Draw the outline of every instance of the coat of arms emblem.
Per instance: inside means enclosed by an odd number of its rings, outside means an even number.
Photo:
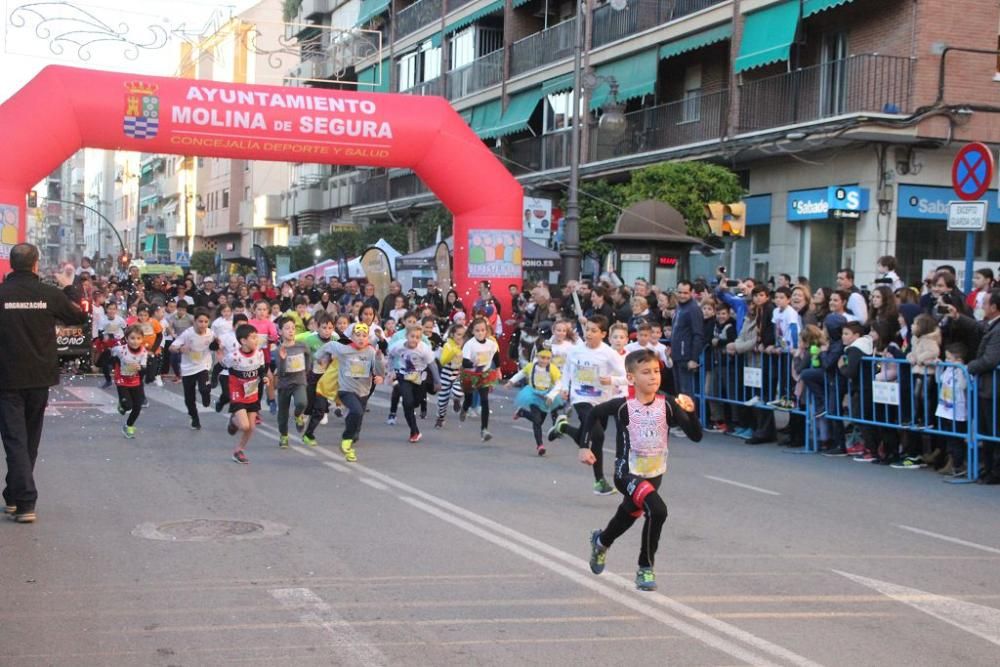
[[[159,124],[159,99],[155,94],[159,87],[154,84],[147,84],[140,81],[126,82],[125,108],[123,129],[125,134],[130,137],[140,139],[150,139],[157,135]]]

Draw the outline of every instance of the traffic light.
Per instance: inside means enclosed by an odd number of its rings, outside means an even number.
[[[126,269],[128,267],[130,262],[130,258],[127,252],[122,252],[118,259],[122,269]]]
[[[708,224],[712,234],[716,236],[722,236],[725,222],[725,213],[726,205],[720,202],[712,202],[705,204],[704,208]]]
[[[737,202],[726,205],[726,221],[723,227],[723,231],[734,237],[745,237],[745,221],[746,205],[742,202]]]
[[[28,192],[27,201],[27,208],[37,208],[37,191],[33,190]]]

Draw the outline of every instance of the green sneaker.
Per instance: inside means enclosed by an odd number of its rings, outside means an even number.
[[[649,567],[645,567],[643,568],[639,568],[636,574],[636,586],[639,590],[646,591],[653,591],[657,590],[656,578],[653,568]]]
[[[592,531],[590,539],[591,550],[590,565],[591,571],[595,574],[601,574],[605,568],[607,549],[599,544],[599,538],[601,534],[601,529]]]
[[[123,435],[127,439],[134,439],[135,437],[136,430],[134,426],[123,425],[122,430]]]
[[[280,435],[279,438],[279,447],[282,449],[289,449],[289,439],[287,435]]]
[[[615,494],[617,490],[603,478],[594,483],[593,492],[595,495],[606,496]]]
[[[120,402],[117,407],[118,413],[123,416],[127,413],[124,407],[123,407]]]
[[[311,436],[307,435],[302,435],[302,443],[310,447],[314,447],[317,446],[317,442],[315,438]]]
[[[296,429],[299,433],[303,433],[305,429],[306,425],[306,420],[304,415],[300,415],[295,417],[295,425]]]
[[[568,423],[568,418],[564,415],[560,415],[555,422],[550,428],[547,433],[547,439],[551,442],[562,436],[562,427]]]
[[[344,439],[341,443],[341,449],[346,461],[352,463],[357,461],[356,453],[353,446],[353,441],[349,439]]]

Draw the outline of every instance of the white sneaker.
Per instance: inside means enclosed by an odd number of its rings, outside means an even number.
[[[321,420],[320,424],[325,426],[328,422],[328,414],[324,414]]]
[[[156,386],[161,387],[165,386],[164,385],[163,381],[161,376],[157,375],[159,376],[156,376],[154,381]]]
[[[672,427],[668,430],[671,437],[687,439],[687,436],[681,428],[677,427]]]

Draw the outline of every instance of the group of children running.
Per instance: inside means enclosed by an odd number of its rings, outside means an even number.
[[[462,422],[477,407],[481,440],[490,441],[490,392],[501,381],[499,347],[485,318],[475,318],[468,327],[460,320],[440,336],[436,320],[408,312],[402,316],[402,326],[390,336],[379,327],[373,307],[364,307],[355,322],[346,317],[290,311],[272,320],[268,302],[255,303],[253,318],[224,309],[213,322],[208,311],[196,307],[189,317],[185,309],[167,322],[167,330],[150,324],[149,312],[139,308],[134,321],[124,321],[109,303],[97,321],[102,368],[117,388],[125,438],[136,437],[135,425],[145,403],[144,385],[159,379],[159,369],[150,372],[154,356],[162,354],[181,381],[192,430],[201,429],[198,406],[210,407],[212,388],[221,387],[215,408],[218,413],[229,405],[228,433],[238,435],[231,456],[237,463],[248,464],[246,450],[260,419],[263,398],[277,415],[280,448],[289,448],[289,421],[293,421],[304,445],[317,446],[316,431],[331,409],[345,420],[339,446],[346,461],[354,463],[368,401],[378,383],[393,383],[388,423],[392,424],[400,401],[412,444],[422,439],[417,412],[426,417],[428,394],[437,394],[435,428],[445,428],[450,404]],[[584,322],[582,339],[577,340],[573,321],[557,321],[551,339],[537,345],[532,358],[506,384],[510,387],[523,384],[515,399],[515,417],[531,423],[537,455],[546,455],[543,427],[551,419],[547,441],[570,435],[580,449],[580,461],[593,470],[595,495],[623,494],[623,501],[607,526],[590,535],[591,569],[596,575],[603,571],[607,549],[641,516],[645,518],[636,584],[641,590],[655,590],[654,558],[667,507],[657,491],[667,467],[668,439],[671,432],[697,441],[702,437],[691,398],[661,392],[671,361],[650,324],[641,324],[632,343],[627,328],[597,315]],[[611,418],[616,422],[617,437],[613,484],[604,476],[603,443]],[[572,408],[580,423],[571,427],[566,411]]]

